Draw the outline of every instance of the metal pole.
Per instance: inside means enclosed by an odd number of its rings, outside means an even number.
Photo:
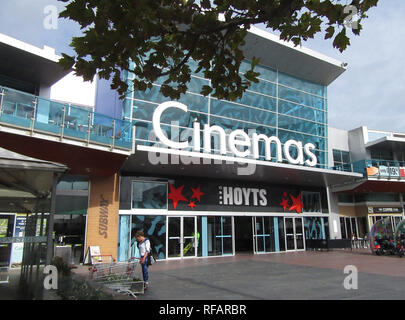
[[[62,110],[63,110],[62,120],[61,129],[61,136],[60,138],[62,142],[63,139],[64,131],[65,121],[66,111],[66,107],[64,106]]]
[[[116,127],[115,120],[113,120],[112,123],[113,128],[112,139],[112,146],[111,150],[112,152],[115,146],[115,135]]]
[[[55,172],[53,175],[53,182],[51,196],[51,206],[49,216],[48,224],[47,245],[47,249],[46,260],[45,265],[50,265],[53,254],[53,237],[54,221],[54,217],[56,205],[56,193],[57,179],[57,175]]]
[[[37,96],[33,102],[34,106],[34,108],[31,119],[31,131],[30,133],[32,137],[33,134],[35,125],[35,121],[37,114],[38,101],[38,97]]]
[[[5,93],[5,91],[3,87],[2,90],[0,94],[1,95],[0,108],[0,117],[2,114],[3,108],[3,104]]]

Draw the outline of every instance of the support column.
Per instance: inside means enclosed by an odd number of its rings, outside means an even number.
[[[339,215],[338,198],[336,194],[332,193],[329,187],[326,188],[327,191],[327,195],[329,212],[329,231],[330,239],[340,239],[342,238],[341,234],[340,223]]]
[[[118,238],[119,218],[119,176],[117,173],[108,177],[94,177],[90,178],[89,207],[88,209],[86,247],[85,251],[87,252],[89,246],[100,246],[100,254],[112,255],[114,259],[117,259]]]

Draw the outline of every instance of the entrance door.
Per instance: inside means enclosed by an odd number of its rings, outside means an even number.
[[[284,218],[285,227],[286,245],[286,250],[289,251],[294,251],[305,250],[304,232],[303,227],[303,219],[301,218],[294,218],[290,217],[292,218]]]
[[[270,240],[270,234],[269,221],[270,217],[267,217],[261,216],[259,217],[254,217],[252,218],[253,224],[253,229],[254,249],[254,253],[259,254],[257,253],[262,253],[271,252],[272,250]]]
[[[196,245],[197,241],[197,221],[196,217],[168,217],[168,222],[167,224],[168,228],[167,232],[168,236],[167,245],[167,257],[170,258],[196,257],[197,251]]]

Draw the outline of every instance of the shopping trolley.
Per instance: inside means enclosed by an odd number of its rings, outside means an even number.
[[[136,279],[135,274],[136,268],[139,263],[139,259],[135,258],[132,258],[126,262],[100,263],[95,264],[89,268],[90,274],[90,279],[95,282],[120,293],[125,293],[129,294],[136,299],[135,293],[140,294],[144,294],[144,282]]]

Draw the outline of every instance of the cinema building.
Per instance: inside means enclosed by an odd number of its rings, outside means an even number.
[[[91,246],[99,246],[102,254],[110,254],[121,262],[136,254],[135,231],[143,230],[152,241],[159,259],[234,255],[241,253],[269,253],[306,250],[310,239],[338,239],[342,237],[339,194],[342,186],[353,186],[364,178],[364,174],[355,170],[330,169],[332,156],[328,136],[328,108],[327,87],[346,70],[342,63],[313,51],[280,41],[278,37],[253,27],[247,37],[244,51],[246,58],[241,71],[250,68],[249,58],[259,57],[260,82],[252,84],[240,100],[230,102],[199,94],[201,87],[210,83],[200,73],[193,74],[187,92],[177,101],[171,101],[158,92],[163,79],[144,92],[132,91],[131,86],[132,73],[122,73],[130,88],[124,100],[120,100],[107,81],[98,80],[94,109],[50,100],[42,90],[25,91],[2,82],[2,104],[0,115],[2,147],[33,157],[65,164],[71,169],[58,186],[60,200],[56,210],[59,220],[57,238],[79,235],[83,253]],[[339,147],[344,139],[336,142],[336,149],[345,150]],[[17,71],[7,79],[19,77]],[[24,52],[21,61],[29,59]],[[28,57],[34,59],[35,53],[29,53]],[[68,228],[76,230],[72,235]]]
[[[346,70],[341,63],[307,49],[294,47],[259,29],[252,29],[247,38],[245,53],[247,58],[260,57],[258,69],[260,81],[252,85],[242,98],[234,102],[225,101],[199,95],[201,87],[210,83],[200,74],[193,74],[187,93],[177,101],[170,101],[158,92],[163,79],[145,92],[136,92],[129,90],[123,103],[103,101],[95,104],[97,108],[107,110],[111,105],[122,106],[122,118],[135,124],[135,151],[120,168],[120,177],[118,238],[117,257],[121,262],[134,255],[136,250],[134,235],[135,230],[144,230],[153,241],[155,248],[162,259],[232,255],[247,252],[254,254],[306,250],[308,239],[333,239],[341,237],[339,213],[331,188],[355,182],[364,177],[361,173],[329,169],[327,86]],[[108,84],[99,81],[97,90],[108,91]],[[123,75],[131,87],[132,74],[128,73]],[[250,67],[247,61],[241,71]]]

